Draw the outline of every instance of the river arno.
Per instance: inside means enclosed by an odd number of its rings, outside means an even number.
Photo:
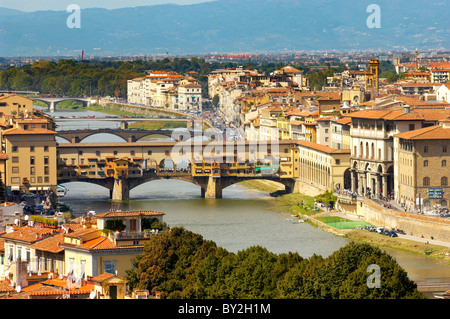
[[[254,245],[260,245],[275,253],[296,252],[306,258],[316,254],[326,257],[346,244],[349,240],[321,230],[306,223],[292,224],[287,220],[290,216],[270,209],[269,201],[271,197],[267,194],[238,185],[230,186],[224,190],[222,199],[204,199],[200,197],[200,188],[187,182],[166,180],[148,182],[131,190],[131,201],[116,203],[109,202],[109,191],[99,186],[85,183],[67,183],[69,193],[60,201],[69,205],[76,214],[84,214],[88,211],[104,212],[112,209],[129,210],[157,210],[165,213],[164,221],[171,226],[180,226],[200,234],[206,239],[212,240],[225,249],[235,252]],[[410,278],[420,284],[433,283],[450,283],[450,263],[396,250],[387,250],[408,273]],[[79,129],[86,128],[88,123],[90,128],[105,127],[118,127],[118,122],[94,122],[63,123],[63,129]],[[93,112],[54,112],[53,116],[82,115],[100,115]],[[85,140],[91,142],[105,141],[105,136],[97,135]],[[116,136],[108,136],[108,141],[119,141]]]

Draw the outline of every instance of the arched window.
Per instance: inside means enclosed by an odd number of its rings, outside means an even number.
[[[448,184],[448,178],[444,176],[444,177],[441,178],[441,186],[447,186]]]
[[[446,200],[442,200],[440,203],[442,207],[447,207],[447,201]]]
[[[446,165],[446,160],[442,160],[442,167],[445,167]]]
[[[430,178],[428,177],[424,177],[423,180],[423,186],[430,186]]]
[[[425,200],[427,201],[424,201],[424,207],[429,207],[427,208],[431,207],[431,202],[429,200]]]
[[[428,160],[425,160],[423,163],[424,168],[425,167],[428,167],[428,162],[429,164]]]

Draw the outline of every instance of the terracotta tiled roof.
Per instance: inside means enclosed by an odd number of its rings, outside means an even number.
[[[29,130],[27,130],[19,128],[10,128],[12,129],[5,130],[3,131],[3,135],[18,135],[27,134],[25,135],[34,134],[38,134],[36,135],[45,134],[57,134],[56,131],[53,131],[41,128],[36,128]]]
[[[35,284],[37,285],[30,286],[27,290],[29,296],[48,296],[69,295],[88,294],[95,289],[94,285],[90,284],[83,285],[78,288],[73,288],[69,290],[47,285],[39,284]]]
[[[144,211],[138,210],[140,211],[122,211],[108,212],[96,214],[97,219],[98,218],[112,218],[129,217],[150,216],[156,216],[165,215],[165,213],[157,211]]]
[[[350,153],[350,149],[343,149],[341,150],[332,148],[319,144],[307,141],[297,141],[297,144],[305,147],[314,149],[328,154],[345,153]]]
[[[445,82],[447,83],[441,83],[442,86],[443,84],[446,88],[450,89],[450,82]]]
[[[444,128],[440,125],[435,125],[437,126],[433,126],[420,129],[402,133],[395,135],[395,136],[403,139],[418,140],[435,140],[450,139],[450,129]]]
[[[63,234],[59,234],[52,237],[45,239],[34,244],[29,247],[38,250],[56,253],[62,252],[64,249],[60,244],[64,242],[64,236]]]
[[[432,62],[428,63],[431,68],[439,68],[440,66],[440,68],[444,67],[442,68],[450,67],[450,62]]]
[[[11,94],[7,93],[9,94],[5,94],[1,96],[0,95],[0,99],[4,99],[12,97],[19,97],[23,99],[30,100],[32,99],[28,98],[27,98],[21,95],[16,94],[12,93]]]
[[[98,282],[101,283],[111,278],[116,277],[114,274],[106,273],[104,273],[97,276],[91,278],[90,280],[94,282]]]
[[[100,237],[87,241],[81,245],[78,246],[78,248],[90,250],[114,249],[118,248],[115,244],[111,242],[108,238],[104,237]]]
[[[287,67],[284,67],[280,70],[282,70],[286,73],[301,73],[303,72],[295,68],[290,66],[285,66]]]
[[[57,235],[58,231],[53,229],[43,228],[22,227],[10,233],[1,235],[5,239],[18,240],[31,243],[34,243],[43,239],[47,237]]]
[[[417,108],[411,107],[410,113],[405,113],[402,108],[398,108],[394,110],[374,110],[372,109],[357,111],[349,114],[348,117],[357,118],[383,119],[390,120],[414,120],[437,121],[445,118],[450,115],[450,109],[434,108]]]
[[[21,292],[28,292],[42,289],[43,285],[42,283],[37,283],[37,284],[26,286],[28,287],[23,287],[21,290]]]
[[[444,119],[449,116],[450,116],[450,109],[436,109],[432,108],[426,109],[427,108],[420,109],[416,108],[412,108],[410,113],[406,113],[400,112],[395,118],[395,120],[409,120],[414,119],[428,121],[438,121]]]
[[[316,121],[319,122],[325,121],[324,122],[332,120],[334,118],[331,116],[325,116],[327,117],[322,117],[317,119]]]
[[[349,114],[348,116],[352,118],[362,118],[379,119],[384,118],[387,114],[391,113],[389,112],[391,111],[366,109],[366,110],[357,111]]]
[[[339,119],[335,122],[346,125],[351,123],[351,118],[347,117],[343,117]]]
[[[77,238],[87,234],[88,234],[100,231],[96,228],[93,227],[89,228],[81,228],[74,230],[74,231],[67,234],[64,234],[65,237]]]
[[[12,287],[9,283],[4,280],[1,280],[0,283],[0,292],[3,293],[9,292],[13,292],[15,291],[14,287]]]
[[[45,284],[51,285],[51,286],[67,288],[67,280],[66,280],[59,278],[52,278],[54,279],[49,279],[43,282]]]
[[[430,87],[439,86],[443,84],[441,83],[432,83],[418,82],[420,83],[415,82],[413,83],[408,83],[400,84],[400,86],[405,87]]]

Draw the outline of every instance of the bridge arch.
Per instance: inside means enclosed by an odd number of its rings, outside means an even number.
[[[166,138],[170,138],[175,141],[179,141],[172,137],[178,138],[178,135],[173,135],[172,130],[138,130],[116,129],[107,129],[95,129],[63,130],[57,132],[57,136],[74,143],[78,143],[91,136],[97,134],[109,134],[117,136],[124,140],[126,142],[134,142],[139,141],[146,137],[151,136],[163,136]]]
[[[91,99],[90,98],[76,97],[56,98],[58,97],[52,98],[37,97],[32,99],[35,100],[43,102],[48,105],[48,108],[50,112],[54,112],[57,104],[63,101],[73,100],[74,101],[78,101],[82,103],[83,107],[90,105],[91,101]]]
[[[56,138],[56,142],[59,143],[72,143],[70,142],[72,141],[67,138],[62,136],[58,136],[57,134]]]
[[[109,198],[112,190],[112,185],[108,185],[108,183],[94,180],[86,179],[87,180],[68,181],[64,181],[59,184],[65,186],[68,190],[66,196],[74,198],[79,194],[85,198],[86,194],[91,194],[89,195],[95,196],[96,199],[100,197],[104,196]],[[86,185],[90,183],[90,186]]]
[[[144,159],[143,164],[143,168],[146,170],[151,170],[156,171],[158,167],[159,166],[157,161],[155,159],[151,158],[146,158],[148,159]]]
[[[135,140],[137,142],[146,142],[153,141],[161,139],[170,139],[170,141],[178,141],[174,139],[173,139],[171,133],[164,134],[160,132],[153,132],[149,131],[148,134],[142,135],[136,138],[135,136]],[[154,139],[150,139],[150,137],[154,137]]]
[[[164,170],[174,170],[176,166],[174,162],[171,158],[165,158],[160,161],[159,166],[160,171]]]
[[[130,186],[130,191],[133,190],[144,187],[143,185],[148,184],[152,182],[172,180],[174,182],[182,182],[197,186],[201,188],[202,186],[199,182],[194,179],[189,178],[191,179],[175,176],[173,176],[169,178],[157,176],[147,178],[143,180],[138,184]]]
[[[116,142],[118,143],[123,142],[127,142],[126,138],[125,138],[119,134],[116,134],[111,132],[107,132],[103,133],[104,132],[99,132],[95,133],[95,132],[86,136],[85,136],[79,140],[79,142],[88,143],[94,142],[96,143],[100,142],[98,140],[106,141],[112,143]]]
[[[221,184],[222,190],[227,188],[233,185],[238,184],[243,182],[254,181],[269,181],[276,184],[279,188],[277,189],[281,191],[287,190],[285,191],[291,191],[294,185],[294,180],[292,179],[283,179],[267,177],[260,176],[262,177],[236,178],[231,178],[224,180]],[[268,191],[266,192],[270,193],[272,192]]]
[[[272,185],[269,185],[272,187],[277,186],[278,188],[278,190],[284,190],[286,185],[286,184],[279,181],[276,181],[269,178],[265,179],[267,178],[260,177],[262,178],[250,178],[246,180],[240,180],[235,182],[227,183],[226,187],[224,187],[224,189],[231,186],[251,181],[261,182],[262,181],[267,181],[271,182]]]

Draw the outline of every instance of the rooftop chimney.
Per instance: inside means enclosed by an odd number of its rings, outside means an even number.
[[[450,129],[450,117],[448,117],[445,119],[440,121],[440,125],[444,128],[446,129]]]
[[[404,113],[410,113],[410,105],[405,104],[403,107],[404,111]]]

